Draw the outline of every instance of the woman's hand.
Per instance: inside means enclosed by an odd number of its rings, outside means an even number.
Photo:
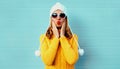
[[[58,30],[54,22],[52,20],[52,27],[53,33],[58,39],[59,37],[59,35]]]
[[[66,24],[64,20],[64,24],[63,22],[62,26],[60,35],[61,37],[65,35],[65,28]]]

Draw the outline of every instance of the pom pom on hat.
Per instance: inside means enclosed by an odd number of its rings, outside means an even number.
[[[59,9],[60,10],[67,15],[66,10],[66,8],[60,3],[58,2],[54,5],[53,5],[50,11],[50,16],[51,16],[53,12]]]

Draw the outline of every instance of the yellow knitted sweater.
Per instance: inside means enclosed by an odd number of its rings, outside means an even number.
[[[51,39],[48,39],[44,34],[40,36],[40,40],[41,44],[40,48],[41,52],[41,58],[45,65],[45,69],[74,69],[74,65],[77,61],[79,57],[78,52],[78,47],[76,42],[77,40],[78,42],[78,38],[77,35],[74,34],[72,38],[70,39],[69,39],[64,36],[60,37],[61,38],[57,38],[54,36],[53,35]],[[76,38],[76,41],[75,40]]]

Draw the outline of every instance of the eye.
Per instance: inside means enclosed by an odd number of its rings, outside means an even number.
[[[64,18],[66,15],[63,13],[61,13],[60,16],[62,18]]]
[[[57,16],[57,13],[53,13],[52,16],[54,18],[58,17]]]

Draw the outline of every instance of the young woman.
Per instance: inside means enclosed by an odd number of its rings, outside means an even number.
[[[72,33],[69,27],[68,22],[67,15],[65,9],[65,7],[59,3],[56,3],[52,8],[50,12],[50,25],[48,29],[44,35],[43,33],[40,37],[41,47],[40,45],[41,54],[41,58],[45,65],[45,69],[74,69],[74,65],[77,61],[79,57],[78,50],[78,45],[77,43],[78,39],[77,35]]]

